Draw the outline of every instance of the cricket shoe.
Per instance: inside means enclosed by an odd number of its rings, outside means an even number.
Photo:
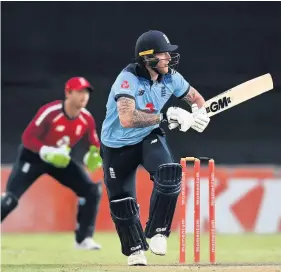
[[[143,250],[138,250],[140,251],[137,251],[133,253],[129,256],[128,257],[128,265],[131,266],[146,266],[147,264],[147,260]]]
[[[157,234],[153,236],[150,241],[150,244],[149,244],[151,252],[157,255],[166,255],[167,247],[167,237],[165,235],[159,234]]]
[[[89,250],[100,250],[102,248],[100,244],[96,243],[91,237],[88,237],[86,238],[80,243],[75,242],[75,247],[76,249]]]

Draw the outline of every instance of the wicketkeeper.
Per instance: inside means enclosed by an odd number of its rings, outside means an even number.
[[[84,77],[75,77],[68,80],[65,86],[65,101],[58,100],[47,104],[41,107],[25,130],[22,135],[22,144],[20,145],[17,157],[7,183],[6,191],[1,198],[1,222],[5,219],[17,206],[21,197],[28,189],[41,175],[46,174],[50,175],[63,185],[72,190],[79,198],[77,221],[77,227],[75,231],[75,247],[81,249],[99,249],[102,247],[92,239],[102,191],[101,182],[94,183],[89,176],[82,165],[71,159],[70,151],[73,146],[85,136],[89,146],[89,150],[84,157],[84,164],[91,172],[102,166],[102,162],[99,153],[100,142],[96,132],[94,119],[89,111],[85,108],[88,102],[90,94],[93,90],[89,82]]]

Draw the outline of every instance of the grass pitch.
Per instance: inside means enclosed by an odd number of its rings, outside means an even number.
[[[228,271],[275,272],[281,272],[281,234],[269,235],[248,234],[238,235],[217,235],[216,250],[216,257],[218,264],[214,266],[208,265],[208,235],[201,235],[201,266],[193,265],[193,236],[188,234],[187,245],[187,264],[183,266],[178,264],[179,251],[179,238],[177,233],[172,233],[168,241],[168,252],[166,256],[156,256],[147,251],[148,267],[127,267],[127,258],[121,254],[119,241],[116,233],[96,233],[95,240],[103,245],[102,251],[87,251],[75,250],[73,246],[74,238],[72,233],[57,233],[55,234],[2,234],[2,271],[25,272],[29,271],[66,272],[99,272],[112,271],[117,272],[126,271],[175,272],[179,271],[198,272]]]

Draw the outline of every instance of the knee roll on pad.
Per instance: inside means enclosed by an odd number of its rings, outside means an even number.
[[[15,209],[18,204],[18,200],[12,193],[6,192],[2,194],[1,199],[1,222],[5,219],[8,214],[14,209]]]
[[[154,187],[157,192],[165,194],[170,194],[172,195],[180,192],[181,188],[182,167],[177,163],[167,163],[169,164],[164,164],[160,165],[156,173],[154,183]]]
[[[157,234],[162,234],[168,237],[170,233],[171,224],[173,219],[174,213],[176,206],[178,196],[180,192],[181,188],[182,167],[177,163],[169,163],[160,165],[155,175],[153,192],[151,196],[150,203],[149,219],[146,225],[145,234],[147,238],[150,238]]]
[[[140,250],[147,250],[149,247],[146,241],[140,221],[139,214],[139,209],[135,199],[131,197],[115,200],[110,201],[110,208],[111,216],[115,224],[116,229],[120,240],[122,249],[122,253],[127,256],[131,255],[134,252]]]

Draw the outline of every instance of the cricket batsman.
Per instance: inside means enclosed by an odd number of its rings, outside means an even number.
[[[81,165],[71,159],[70,152],[71,148],[85,136],[89,145],[89,150],[84,157],[84,163],[88,170],[92,171],[101,166],[102,162],[99,153],[100,144],[96,131],[94,118],[85,108],[88,102],[90,94],[93,90],[89,82],[83,77],[73,77],[66,82],[65,89],[65,101],[58,100],[47,104],[40,108],[25,130],[22,135],[22,143],[19,148],[17,158],[7,182],[6,192],[1,197],[1,222],[16,208],[21,197],[28,189],[41,175],[46,174],[50,175],[63,185],[72,190],[79,198],[77,220],[77,227],[75,231],[75,247],[79,249],[92,250],[97,250],[102,247],[92,239],[102,191],[102,187],[101,183],[93,183],[90,177]]]
[[[172,155],[168,147],[164,133],[159,127],[162,122],[167,122],[171,130],[178,127],[180,131],[185,132],[190,128],[202,133],[210,121],[203,106],[205,99],[190,85],[176,69],[181,55],[175,52],[179,46],[170,44],[168,37],[160,31],[151,30],[141,35],[136,42],[135,51],[136,63],[129,64],[118,76],[112,87],[108,98],[106,116],[102,126],[101,141],[101,155],[103,159],[104,176],[110,204],[110,210],[121,244],[122,253],[128,257],[128,265],[148,265],[144,252],[149,248],[155,255],[165,255],[167,250],[167,240],[169,236],[177,200],[181,187],[181,179],[182,169],[180,164],[174,162]],[[149,173],[154,185],[150,201],[149,217],[144,232],[140,222],[139,209],[136,198],[135,183],[136,172],[139,165],[143,166]],[[161,110],[172,94],[192,106],[192,113],[177,107],[171,107],[163,114]],[[150,239],[150,244],[147,243],[146,238]]]

